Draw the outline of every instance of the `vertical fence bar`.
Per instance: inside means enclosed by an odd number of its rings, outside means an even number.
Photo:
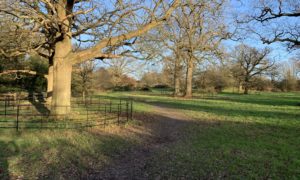
[[[98,98],[98,110],[100,114],[101,111],[101,106],[100,95]]]
[[[43,114],[41,112],[40,117],[41,129],[43,128]]]
[[[17,112],[16,125],[16,131],[20,130],[19,129],[19,103],[17,106]]]
[[[131,103],[130,107],[131,105],[130,112],[131,110],[130,114],[130,118],[132,121],[133,117],[133,100],[131,98]]]
[[[108,112],[112,113],[112,100],[110,100],[110,111]]]
[[[86,106],[86,119],[87,117],[86,122],[86,127],[88,127],[88,126],[89,118],[88,120],[89,116],[88,108]]]
[[[120,110],[120,115],[119,115],[121,119],[122,113],[122,100],[120,98],[120,107],[119,112]]]
[[[107,111],[106,107],[107,108],[105,103],[104,108],[104,128],[106,125],[106,119],[107,113],[106,115]]]
[[[120,104],[118,104],[118,108],[116,109],[118,109],[117,116],[118,116],[117,121],[119,122],[117,122],[119,126],[120,122]]]
[[[129,119],[129,103],[127,99],[126,104],[126,120],[128,123]]]
[[[5,118],[6,120],[7,112],[7,96],[5,99],[5,109],[4,110]]]

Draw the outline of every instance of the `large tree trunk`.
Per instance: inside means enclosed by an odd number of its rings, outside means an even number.
[[[185,97],[187,98],[191,98],[192,96],[192,83],[193,73],[194,63],[192,59],[190,59],[188,63],[186,78],[186,88]]]
[[[82,92],[82,99],[85,103],[86,101],[86,93],[84,89]]]
[[[245,79],[244,90],[244,94],[248,94],[249,88],[249,79],[247,76]]]
[[[71,104],[71,80],[72,68],[72,64],[68,63],[65,62],[61,60],[57,60],[54,64],[53,75],[54,73],[53,80],[53,93],[51,109],[51,113],[55,115],[58,115],[67,114],[70,112]]]
[[[249,87],[246,85],[244,88],[244,94],[248,94]]]
[[[178,57],[175,61],[174,74],[174,95],[175,97],[180,95],[180,78],[179,74],[180,68],[179,69],[180,63],[179,65],[179,60]]]
[[[47,104],[51,105],[52,98],[53,92],[53,64],[49,64],[47,79],[47,98],[46,100]]]
[[[59,0],[56,7],[58,19],[62,21],[62,26],[61,24],[60,30],[57,34],[59,41],[55,45],[55,53],[53,59],[53,84],[51,108],[51,114],[56,115],[64,115],[69,113],[71,108],[71,86],[72,68],[72,64],[66,57],[71,53],[72,49],[71,37],[72,37],[71,29],[70,27],[71,23],[69,18],[67,18],[67,14],[72,12],[67,12],[66,8],[68,5],[72,6],[72,3],[68,4],[66,0]]]
[[[69,36],[65,34],[62,41],[56,43],[54,60],[53,65],[53,90],[51,108],[51,113],[55,115],[69,114],[71,107],[71,82],[72,70],[72,66],[71,62],[64,58],[65,57],[71,52],[71,48],[72,48],[70,36]]]

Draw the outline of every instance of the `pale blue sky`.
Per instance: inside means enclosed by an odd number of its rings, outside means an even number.
[[[270,56],[270,58],[274,59],[279,62],[282,61],[286,61],[295,55],[296,51],[288,51],[286,46],[282,43],[276,43],[269,45],[262,44],[258,36],[250,33],[244,33],[243,40],[239,41],[235,41],[229,40],[223,41],[223,45],[227,52],[233,51],[234,47],[241,43],[244,43],[251,46],[259,48],[269,47],[273,50]],[[230,0],[230,1],[224,15],[224,20],[229,25],[231,32],[235,28],[234,19],[236,17],[241,17],[247,14],[251,13],[255,13],[255,8],[254,10],[256,0]],[[148,65],[144,66],[144,72],[151,71],[160,71],[162,68],[161,63],[148,63]],[[290,19],[280,19],[279,22],[282,21],[283,24],[295,23],[298,20],[291,20],[291,22],[286,22]],[[255,28],[260,30],[261,26],[262,25],[256,23],[250,24],[250,27],[255,29]],[[140,76],[137,74],[131,74],[135,77]],[[268,31],[262,30],[263,33],[267,33]],[[105,66],[101,62],[99,66]]]

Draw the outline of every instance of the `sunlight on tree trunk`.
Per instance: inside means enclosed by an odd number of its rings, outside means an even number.
[[[194,64],[193,60],[190,60],[188,64],[186,78],[186,88],[185,97],[187,98],[191,98],[192,96],[192,86],[193,72]]]
[[[180,63],[180,61],[178,57],[176,57],[174,71],[174,95],[175,97],[180,95],[180,77],[179,73],[180,67],[179,69]]]
[[[53,65],[49,65],[48,71],[47,82],[47,98],[46,100],[47,104],[51,105],[52,98],[53,92]]]

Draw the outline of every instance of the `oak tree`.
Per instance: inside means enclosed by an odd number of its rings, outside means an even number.
[[[171,2],[161,1],[156,1],[146,2],[137,0],[135,1],[107,1],[85,0],[26,0],[10,1],[6,0],[1,2],[0,12],[2,16],[8,17],[9,22],[13,22],[9,32],[17,32],[26,33],[33,43],[26,46],[26,48],[2,48],[0,52],[7,56],[11,56],[17,53],[30,53],[34,52],[49,58],[48,86],[49,94],[52,94],[51,109],[51,114],[65,114],[70,111],[71,83],[72,66],[76,64],[91,60],[96,58],[100,59],[120,57],[114,53],[118,47],[130,44],[132,38],[139,36],[160,25],[169,18],[172,13],[180,3],[180,0],[175,0]],[[72,42],[87,43],[92,46],[83,50],[75,51],[72,47]]]

